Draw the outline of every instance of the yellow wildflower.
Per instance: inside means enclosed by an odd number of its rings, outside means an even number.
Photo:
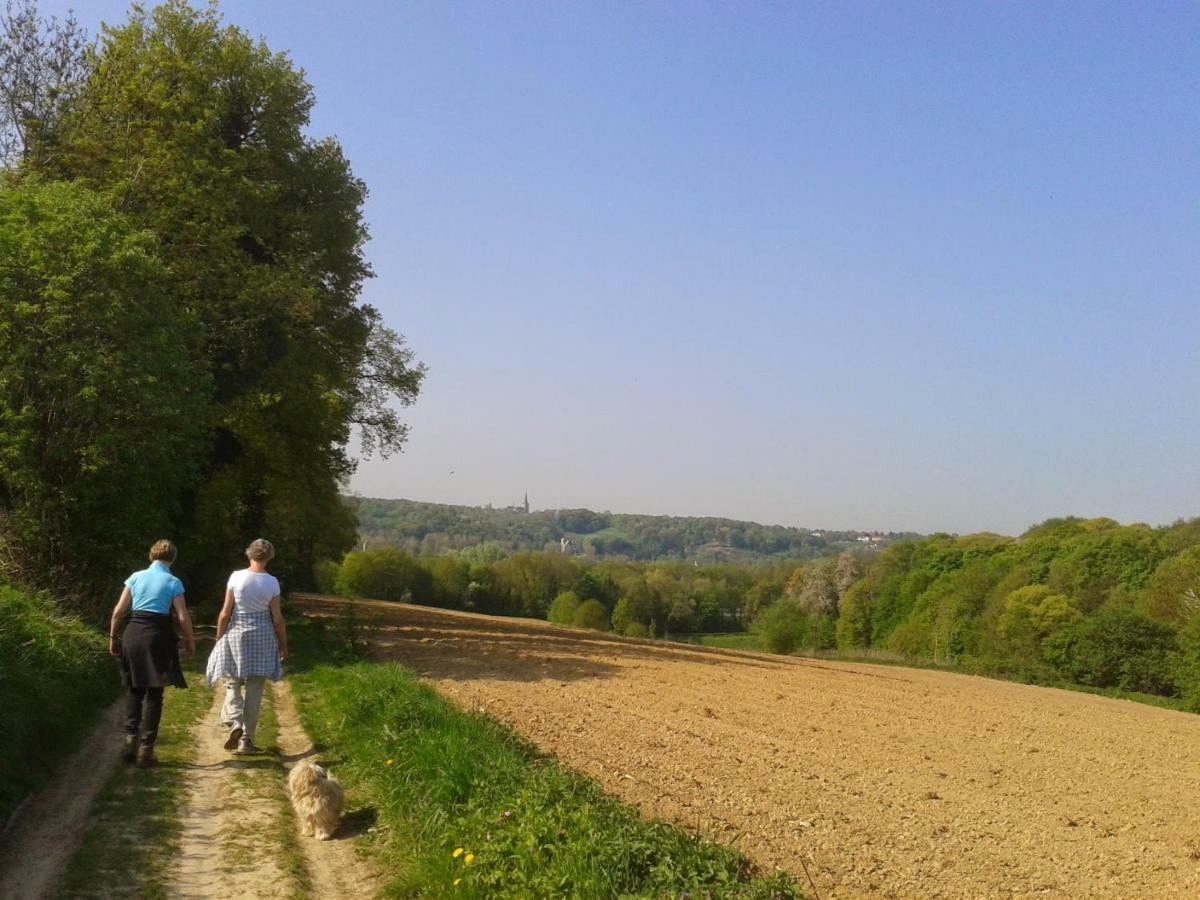
[[[390,766],[394,766],[395,762],[395,760],[390,758],[388,759],[387,759],[385,764],[390,767]]]
[[[464,853],[464,848],[460,847],[453,851],[452,856],[456,858]]]
[[[474,853],[467,853],[464,858],[464,865],[470,866],[474,859]]]
[[[462,879],[461,878],[458,878],[454,879],[453,884],[455,886],[459,885]]]

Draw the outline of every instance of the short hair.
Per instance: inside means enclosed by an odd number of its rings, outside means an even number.
[[[245,554],[249,560],[266,562],[272,560],[275,554],[275,550],[273,545],[270,541],[260,538],[253,541],[246,549]]]
[[[172,564],[176,560],[178,551],[176,546],[172,541],[165,539],[160,539],[153,544],[148,554],[150,562],[157,561],[162,561],[168,564]]]

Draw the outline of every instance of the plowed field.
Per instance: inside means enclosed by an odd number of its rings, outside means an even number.
[[[463,707],[480,707],[645,812],[736,843],[758,865],[794,872],[805,885],[804,861],[822,897],[1200,897],[1200,717],[1082,694],[928,671],[774,657],[619,639],[530,621],[470,615],[385,603],[364,604],[381,621],[375,644],[380,657],[399,659]],[[337,604],[311,599],[298,602],[311,614],[329,614]]]

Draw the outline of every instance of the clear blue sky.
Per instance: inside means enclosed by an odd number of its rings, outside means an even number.
[[[471,504],[516,502],[527,489],[534,508],[577,506],[628,512],[719,515],[814,527],[1016,532],[1051,515],[1074,514],[1160,523],[1200,514],[1200,11],[1198,3],[422,3],[261,0],[223,3],[224,15],[304,66],[318,96],[313,132],[337,135],[369,190],[370,256],[378,276],[365,292],[430,367],[404,455],[362,463],[351,488],[363,494]],[[74,3],[85,25],[122,19],[125,3]]]

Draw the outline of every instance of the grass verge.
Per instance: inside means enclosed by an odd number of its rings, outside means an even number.
[[[384,897],[702,897],[791,898],[801,894],[787,875],[756,876],[748,862],[731,848],[710,843],[663,822],[644,822],[635,810],[606,795],[596,784],[562,767],[492,719],[458,710],[398,665],[363,663],[348,648],[341,624],[326,631],[319,621],[299,619],[289,625],[292,660],[291,686],[308,734],[340,760],[336,772],[353,794],[355,806],[374,807],[376,847],[388,877]]]
[[[245,783],[260,796],[272,802],[277,810],[268,844],[276,861],[291,885],[291,896],[299,900],[310,896],[312,887],[311,879],[299,841],[294,810],[287,795],[285,786],[287,773],[278,747],[279,729],[272,690],[268,687],[264,694],[262,707],[255,736],[255,743],[262,748],[272,765],[264,768],[240,771],[236,774],[245,776]],[[231,836],[235,845],[245,843],[244,833]]]
[[[106,707],[116,698],[120,687],[116,668],[107,657],[107,645],[102,635],[74,618],[60,613],[51,597],[32,594],[0,580],[0,709],[4,718],[0,733],[0,830],[19,804],[53,775],[59,763],[79,746]]]
[[[166,871],[179,844],[180,828],[179,814],[185,795],[187,766],[194,761],[195,750],[190,727],[209,707],[212,699],[199,666],[207,654],[204,641],[195,657],[184,663],[188,686],[186,690],[167,689],[156,749],[159,765],[149,771],[122,764],[104,787],[89,814],[89,828],[79,849],[70,860],[57,896],[67,898],[98,898],[133,897],[155,900],[168,897]]]

